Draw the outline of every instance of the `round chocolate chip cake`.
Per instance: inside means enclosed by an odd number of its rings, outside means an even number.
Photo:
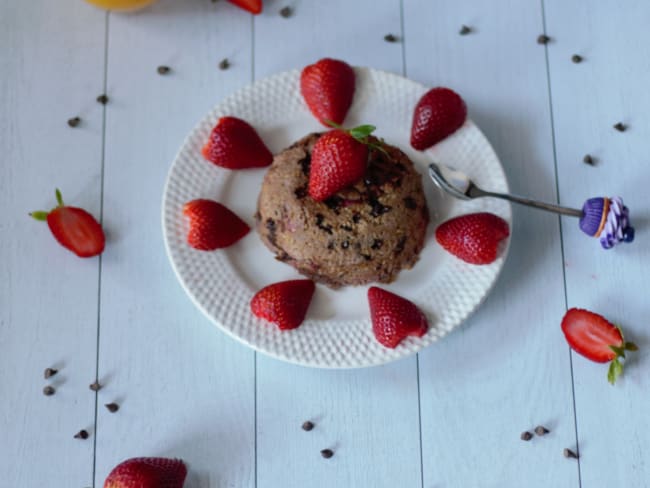
[[[423,191],[421,176],[407,156],[400,150],[371,137],[371,142],[382,145],[385,152],[370,148],[367,170],[363,178],[353,185],[338,192],[323,202],[314,201],[307,192],[312,148],[321,135],[313,132],[277,155],[265,176],[258,202],[256,217],[258,231],[264,243],[276,254],[276,258],[293,266],[302,274],[334,288],[346,285],[358,285],[374,282],[390,283],[402,269],[411,268],[417,261],[424,242],[429,215]]]

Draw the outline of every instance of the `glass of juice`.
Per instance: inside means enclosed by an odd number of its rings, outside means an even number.
[[[140,9],[152,4],[157,0],[85,0],[89,3],[101,8],[118,11],[131,11]]]

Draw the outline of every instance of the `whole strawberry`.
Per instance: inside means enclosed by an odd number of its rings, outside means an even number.
[[[462,126],[466,120],[467,112],[466,105],[460,96],[449,88],[438,87],[430,90],[423,95],[415,107],[411,131],[411,146],[418,150],[424,150],[443,140]]]
[[[302,280],[292,280],[275,283],[267,286],[260,290],[252,299],[250,304],[252,313],[256,316],[276,324],[282,331],[297,328],[304,320],[315,290],[315,285],[312,280]]]
[[[437,227],[435,234],[436,240],[444,249],[462,260],[471,264],[483,265],[491,263],[496,260],[499,249],[499,245],[502,240],[508,237],[510,233],[508,223],[501,218],[491,213],[484,212],[464,215],[449,220]]]
[[[619,358],[625,358],[625,351],[637,351],[638,347],[633,342],[625,342],[621,328],[614,325],[601,315],[583,309],[571,308],[565,315],[561,323],[561,327],[567,341],[572,349],[588,359],[599,363],[610,362],[608,373],[608,381],[613,385],[619,376],[623,374],[623,365]]]
[[[187,470],[183,461],[177,459],[159,458],[150,458],[143,457],[129,459],[119,464],[111,471],[104,484],[104,488],[182,488],[187,474]]]
[[[363,125],[350,130],[336,129],[322,135],[314,145],[312,150],[308,189],[310,196],[317,201],[323,201],[337,192],[361,179],[366,170],[370,143],[367,138],[376,127],[369,125]]]
[[[245,121],[235,117],[226,116],[220,118],[211,133],[209,139],[202,149],[202,153],[205,159],[218,166],[230,169],[240,169],[270,166],[273,156],[253,127]]]
[[[197,199],[184,204],[183,213],[189,220],[190,227],[187,237],[188,244],[195,249],[208,251],[227,247],[235,243],[250,231],[250,227],[234,213],[222,204],[208,199]]]
[[[354,70],[346,63],[342,61],[328,58],[324,58],[315,63],[304,68],[301,73],[300,82],[300,90],[305,101],[312,114],[324,125],[328,126],[330,122],[342,124],[352,103],[355,89],[355,77]]]
[[[408,300],[378,287],[371,287],[368,291],[368,295],[373,331],[376,338],[384,347],[394,348],[408,336],[422,337],[428,331],[428,323],[426,317],[415,304]]]
[[[37,211],[30,213],[30,216],[39,221],[47,221],[50,231],[60,244],[80,257],[91,257],[102,253],[105,246],[105,236],[101,226],[93,216],[84,209],[64,205],[60,190],[56,189],[55,193],[58,205],[50,211]]]

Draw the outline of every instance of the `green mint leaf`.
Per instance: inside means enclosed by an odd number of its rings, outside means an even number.
[[[616,381],[623,373],[623,365],[618,359],[614,359],[610,364],[607,377],[610,384],[614,385]]]
[[[370,135],[377,127],[370,125],[361,125],[350,130],[350,135],[354,138],[358,140],[363,139]]]
[[[59,189],[57,187],[55,190],[56,199],[59,207],[65,206],[64,205],[61,193]]]
[[[610,345],[608,346],[617,356],[618,357],[625,357],[625,352],[623,347],[619,346]]]
[[[635,343],[631,342],[626,342],[624,346],[625,350],[632,351],[638,351],[639,348],[638,347]]]
[[[48,212],[44,211],[34,211],[29,214],[30,216],[36,220],[41,221],[45,221],[47,220]]]

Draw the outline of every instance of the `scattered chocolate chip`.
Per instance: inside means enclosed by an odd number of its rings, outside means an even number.
[[[567,448],[566,447],[563,451],[563,454],[565,458],[573,458],[578,459],[578,454]]]
[[[302,425],[301,428],[305,431],[311,431],[314,427],[314,426],[313,422],[309,421],[305,421]]]
[[[334,454],[334,452],[330,449],[324,449],[320,451],[321,455],[323,458],[327,459],[331,458]]]
[[[274,220],[270,218],[268,218],[265,223],[266,228],[271,232],[274,232],[276,228],[276,225]]]
[[[101,386],[98,381],[96,381],[89,385],[90,390],[97,392],[98,391],[102,388],[102,384]]]
[[[404,250],[406,241],[407,240],[407,236],[402,236],[398,242],[394,251],[396,255],[398,255]]]
[[[58,370],[53,368],[46,368],[44,371],[44,378],[47,379],[57,374],[58,372]]]
[[[340,228],[346,231],[351,232],[353,231],[352,227],[351,227],[347,225],[341,225]]]
[[[301,165],[302,169],[304,175],[309,176],[310,169],[311,157],[308,153],[307,155],[297,163]]]
[[[574,54],[571,58],[572,62],[577,63],[575,64],[580,63],[584,60],[583,59],[580,55]]]
[[[527,431],[523,432],[522,432],[520,436],[520,439],[524,441],[529,441],[533,438],[533,434]]]
[[[371,261],[372,259],[372,257],[370,255],[361,253],[361,256],[367,261]]]
[[[398,37],[393,34],[390,34],[385,35],[384,38],[385,41],[391,43],[397,42],[399,39]]]
[[[50,385],[48,385],[43,388],[43,394],[46,396],[50,396],[55,394],[55,388]]]
[[[103,105],[105,105],[108,103],[109,99],[107,95],[103,94],[101,95],[99,95],[96,99],[97,102]]]
[[[341,248],[344,249],[348,249],[349,247],[349,241],[346,240],[341,243]]]
[[[327,247],[327,249],[332,250],[334,249],[335,245],[334,241],[329,241]]]
[[[292,16],[293,13],[293,9],[289,6],[285,6],[279,11],[280,15],[284,18],[288,18]]]
[[[372,206],[371,214],[373,217],[377,217],[391,210],[391,207],[383,205],[377,200],[371,200],[371,202],[370,202]]]
[[[358,223],[361,219],[361,215],[358,213],[354,213],[352,217],[352,219],[354,223]]]
[[[77,433],[74,436],[75,439],[86,439],[90,436],[89,435],[87,431],[82,429]]]
[[[473,30],[469,27],[465,25],[462,25],[459,31],[459,34],[462,35],[467,35],[471,33],[472,31]]]
[[[617,122],[613,127],[615,129],[620,132],[624,132],[627,128],[627,126],[621,122]]]
[[[228,59],[226,58],[224,58],[219,64],[219,69],[223,70],[227,70],[230,66],[230,63]]]
[[[331,225],[325,225],[323,224],[324,220],[324,216],[322,214],[318,213],[317,215],[316,213],[316,226],[320,229],[331,235],[333,233]]]
[[[344,200],[340,197],[335,195],[331,197],[330,197],[324,201],[327,207],[333,210],[338,214],[337,210],[338,211]]]
[[[307,188],[303,186],[299,187],[301,188],[296,188],[294,192],[293,192],[296,196],[296,198],[305,198],[307,195]]]
[[[158,74],[163,75],[164,75],[168,74],[171,70],[168,66],[160,65],[162,66],[158,66],[157,69]]]
[[[112,403],[106,404],[105,405],[105,406],[109,412],[114,413],[118,411],[119,409],[119,405],[113,402]]]
[[[79,117],[72,117],[74,118],[70,118],[67,122],[68,126],[73,128],[76,127],[80,124],[81,120]]]
[[[583,161],[585,164],[592,165],[592,167],[595,163],[595,161],[594,159],[591,155],[587,154],[583,157]]]
[[[374,239],[374,240],[371,246],[371,249],[376,250],[380,249],[382,247],[383,243],[384,242],[380,239]]]
[[[535,434],[539,436],[542,436],[550,432],[550,431],[543,426],[539,425],[541,426],[537,426],[534,430]]]
[[[543,45],[547,44],[550,40],[550,39],[551,38],[544,34],[540,34],[537,39],[537,43]]]
[[[407,208],[411,210],[415,210],[417,208],[417,204],[415,200],[411,197],[405,197],[404,199],[404,203]]]

